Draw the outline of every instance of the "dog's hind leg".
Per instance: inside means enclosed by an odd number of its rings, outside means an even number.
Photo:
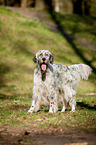
[[[72,107],[71,112],[75,112],[75,104],[72,104]]]
[[[69,103],[71,107],[71,112],[75,112],[76,101],[75,100],[75,94],[74,96],[73,94],[72,99],[70,99]]]
[[[66,107],[65,103],[66,104],[63,98],[63,106],[61,112],[65,112]]]

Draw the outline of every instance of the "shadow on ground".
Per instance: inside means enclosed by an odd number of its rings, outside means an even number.
[[[84,108],[95,111],[96,109],[96,105],[92,106],[89,106],[91,105],[84,103],[86,102],[77,102],[77,106],[83,109],[86,109]]]

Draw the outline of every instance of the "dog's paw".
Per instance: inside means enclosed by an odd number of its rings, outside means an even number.
[[[49,110],[49,113],[55,113],[51,110]]]
[[[71,110],[70,112],[75,112],[75,110]]]
[[[65,112],[65,108],[62,108],[61,112]]]
[[[61,110],[62,113],[66,111],[65,110]]]
[[[29,109],[27,113],[33,113],[33,110]]]

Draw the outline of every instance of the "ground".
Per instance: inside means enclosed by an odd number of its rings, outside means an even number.
[[[35,128],[28,126],[18,126],[14,127],[10,126],[6,126],[1,128],[0,129],[0,144],[12,145],[17,145],[21,144],[28,145],[55,145],[53,144],[58,145],[95,145],[96,143],[96,138],[95,134],[91,133],[87,133],[87,134],[83,132],[79,133],[77,131],[70,129],[71,130],[66,130],[69,128],[65,128],[65,130],[62,134],[62,129],[59,131],[54,129],[50,130],[47,130]]]

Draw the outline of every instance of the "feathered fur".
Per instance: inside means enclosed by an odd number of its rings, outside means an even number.
[[[32,103],[31,107],[28,112],[33,112],[33,111],[37,112],[39,109],[41,100],[43,100],[44,104],[50,104],[50,107],[49,112],[53,113],[58,111],[58,101],[61,102],[62,102],[63,106],[61,112],[64,112],[66,108],[66,102],[69,102],[69,104],[71,107],[73,112],[75,111],[76,101],[75,102],[76,91],[76,87],[77,83],[79,83],[81,79],[83,79],[87,80],[89,75],[90,75],[92,70],[90,66],[83,64],[77,64],[69,66],[58,64],[52,64],[53,62],[53,57],[51,53],[47,50],[42,50],[37,53],[36,54],[34,61],[38,63],[34,71],[34,83],[33,92]]]

